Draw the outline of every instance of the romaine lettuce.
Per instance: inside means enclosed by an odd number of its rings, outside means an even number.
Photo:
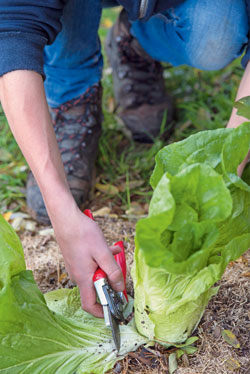
[[[136,227],[136,245],[133,275],[135,294],[135,320],[138,331],[147,337],[168,344],[184,342],[197,325],[211,296],[218,290],[212,287],[221,277],[228,263],[237,258],[250,247],[250,187],[237,174],[237,167],[244,158],[250,147],[250,124],[246,123],[235,129],[223,129],[201,132],[186,139],[163,148],[156,156],[156,166],[151,179],[151,184],[154,189],[153,196],[150,204],[148,217],[139,221]]]

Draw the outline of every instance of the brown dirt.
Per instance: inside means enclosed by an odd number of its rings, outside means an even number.
[[[226,374],[234,372],[238,374],[250,374],[250,299],[249,295],[250,277],[250,250],[244,256],[229,265],[220,283],[220,288],[218,293],[210,302],[195,334],[200,338],[197,344],[198,350],[193,356],[184,356],[178,361],[179,367],[175,374]],[[73,286],[65,271],[63,259],[55,240],[53,234],[49,233],[45,235],[23,232],[21,236],[28,268],[33,270],[35,278],[43,293],[57,288]],[[131,374],[163,374],[168,373],[168,355],[173,351],[157,346],[148,349],[142,348],[136,352],[130,354],[121,362],[116,365],[112,373]],[[128,270],[128,281],[127,286],[129,293],[133,294],[132,280],[129,274],[133,259],[134,241],[133,242],[135,223],[129,221],[109,217],[97,219],[110,245],[119,240],[124,240],[126,247],[126,251]],[[233,331],[240,344],[240,349],[234,348],[224,341],[221,335],[223,329]],[[230,369],[228,365],[232,359],[238,362],[241,368],[234,370]]]

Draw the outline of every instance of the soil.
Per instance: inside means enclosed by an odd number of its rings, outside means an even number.
[[[250,278],[250,250],[239,259],[229,265],[222,279],[219,283],[220,287],[218,294],[210,301],[198,329],[193,333],[200,338],[196,344],[199,350],[193,355],[184,355],[178,362],[178,368],[175,374],[226,374],[230,373],[245,374],[250,374],[250,298],[249,294]],[[33,270],[35,278],[42,292],[47,292],[58,288],[74,286],[67,276],[62,256],[56,243],[52,229],[40,226],[34,234],[27,231],[20,234],[23,245],[28,269]],[[166,349],[156,345],[150,348],[141,348],[136,352],[130,354],[114,368],[113,373],[130,374],[134,373],[141,374],[168,374],[168,356],[174,349]],[[135,222],[107,217],[105,218],[96,218],[102,229],[107,240],[110,245],[119,240],[125,241],[128,272],[127,285],[128,293],[133,296],[133,286],[130,274],[130,270],[133,260]],[[236,336],[241,348],[235,348],[226,342],[222,336],[222,330],[229,330]]]

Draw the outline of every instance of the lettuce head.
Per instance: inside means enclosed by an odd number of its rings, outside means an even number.
[[[237,175],[237,167],[244,158],[250,147],[250,124],[246,123],[235,129],[223,129],[201,132],[190,137],[183,141],[166,146],[156,155],[156,165],[151,178],[151,184],[154,190],[150,204],[148,217],[139,221],[136,227],[136,245],[133,275],[135,294],[135,320],[138,331],[145,336],[165,344],[183,343],[196,327],[200,320],[211,296],[217,292],[217,288],[212,286],[221,278],[228,263],[237,258],[250,247],[250,186]]]

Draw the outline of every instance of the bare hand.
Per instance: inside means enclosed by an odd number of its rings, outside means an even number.
[[[53,223],[57,240],[64,257],[65,263],[71,279],[76,282],[80,290],[83,309],[97,317],[103,317],[103,313],[101,305],[97,303],[96,293],[92,279],[95,272],[98,266],[102,268],[107,275],[110,284],[113,289],[117,291],[124,291],[124,282],[121,270],[113,256],[121,251],[119,247],[113,247],[109,248],[99,227],[94,221],[84,215],[80,210],[76,210],[70,217],[61,227],[57,225],[57,221]]]

